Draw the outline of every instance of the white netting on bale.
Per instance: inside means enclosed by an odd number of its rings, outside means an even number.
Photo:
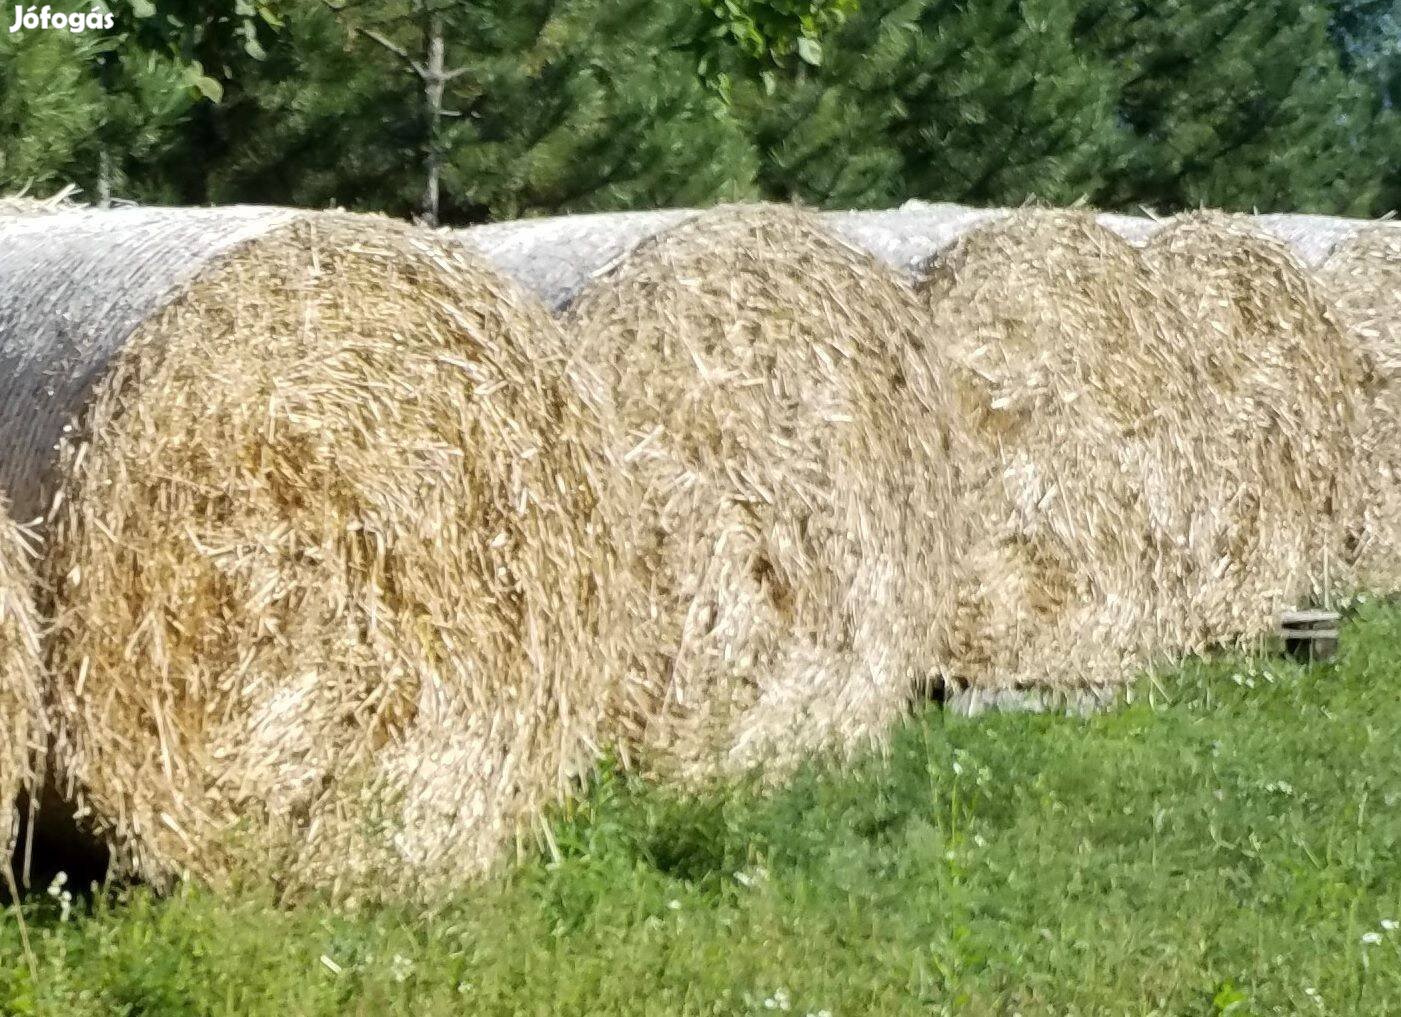
[[[43,571],[55,627],[50,654],[56,758],[66,787],[113,846],[119,868],[162,884],[185,872],[216,881],[252,873],[292,891],[313,887],[348,897],[404,891],[422,895],[486,869],[517,830],[592,760],[601,711],[625,657],[612,604],[614,551],[597,480],[606,470],[606,417],[592,382],[566,363],[561,338],[542,305],[456,244],[377,219],[250,209],[68,213],[0,225],[0,357],[7,371],[2,473],[22,518],[42,509],[49,515]]]
[[[1317,271],[1322,285],[1338,310],[1352,346],[1362,360],[1366,377],[1359,401],[1362,416],[1361,444],[1355,461],[1361,515],[1357,522],[1353,558],[1358,584],[1364,591],[1388,594],[1401,592],[1401,229],[1392,226],[1358,231],[1337,245]]]
[[[930,203],[912,200],[896,210],[825,212],[823,219],[828,228],[844,240],[870,253],[882,262],[906,275],[915,274],[930,258],[952,245],[962,236],[984,224],[998,220],[1009,214],[1006,209],[981,209],[946,203]]]
[[[540,296],[552,309],[566,306],[588,282],[645,240],[696,215],[692,210],[660,210],[656,211],[590,214],[489,224],[458,231],[455,236],[480,252],[493,264]]]
[[[1084,213],[1026,209],[974,231],[928,265],[921,287],[933,314],[929,342],[951,364],[969,429],[976,439],[978,472],[968,471],[965,510],[980,528],[965,550],[952,666],[959,683],[979,693],[1026,689],[1065,692],[1106,689],[1132,679],[1159,655],[1178,651],[1187,637],[1181,628],[1182,587],[1178,543],[1191,498],[1188,463],[1176,456],[1171,423],[1162,414],[1190,415],[1194,412],[1136,251]]]
[[[1347,588],[1348,533],[1360,509],[1349,481],[1359,436],[1356,400],[1363,376],[1362,367],[1316,283],[1285,244],[1264,235],[1250,218],[1191,212],[1156,234],[1143,253],[1155,289],[1179,317],[1177,349],[1201,415],[1181,438],[1203,465],[1189,492],[1196,504],[1190,532],[1190,553],[1201,578],[1193,614],[1202,627],[1203,638],[1213,642],[1253,641],[1271,634],[1282,609],[1324,599]]]
[[[884,735],[920,682],[939,666],[952,586],[949,559],[964,526],[953,503],[948,446],[954,441],[941,381],[907,358],[925,337],[915,294],[877,262],[831,237],[814,217],[789,208],[753,207],[719,209],[652,239],[582,292],[566,318],[579,357],[609,374],[626,437],[624,458],[644,526],[640,559],[643,706],[624,721],[644,766],[689,780],[765,766],[773,774],[819,751],[844,751]]]

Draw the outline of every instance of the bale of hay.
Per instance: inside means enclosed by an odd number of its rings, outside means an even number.
[[[955,438],[941,381],[906,356],[925,338],[914,292],[874,260],[833,238],[815,217],[795,209],[763,206],[719,209],[653,238],[582,292],[565,317],[578,357],[608,372],[625,436],[623,457],[645,527],[639,554],[643,708],[621,720],[644,768],[680,780],[701,780],[762,767],[772,776],[814,753],[846,750],[880,737],[906,708],[915,685],[938,669],[951,589],[950,550],[961,540],[947,449]]]
[[[458,231],[456,237],[482,253],[491,263],[529,288],[555,310],[564,306],[592,279],[645,240],[696,215],[690,210],[660,210],[640,212],[586,214],[489,224]]]
[[[35,789],[37,766],[42,765],[46,728],[41,699],[41,662],[38,625],[33,602],[32,544],[28,532],[13,522],[6,512],[7,502],[0,496],[0,848],[5,854],[0,866],[8,865],[20,819],[15,807],[21,794],[30,795]]]
[[[1362,416],[1356,476],[1361,507],[1356,527],[1353,563],[1361,590],[1383,594],[1401,593],[1401,228],[1382,226],[1357,231],[1337,245],[1318,269],[1318,277],[1347,329],[1350,345],[1363,362],[1364,381],[1358,401]]]
[[[240,208],[67,213],[0,224],[0,359],[7,388],[0,478],[12,489],[19,516],[48,515],[42,578],[54,626],[50,652],[55,758],[65,786],[113,848],[118,869],[163,885],[186,872],[215,882],[268,873],[289,893],[313,888],[339,895],[427,893],[487,868],[519,826],[590,762],[607,686],[624,668],[622,629],[611,612],[614,556],[597,480],[606,470],[606,419],[592,381],[566,365],[561,337],[540,303],[449,240],[370,218]]]
[[[1087,213],[1024,209],[975,230],[927,265],[920,288],[932,311],[930,347],[947,358],[977,450],[965,489],[965,511],[979,526],[964,553],[952,666],[959,687],[982,696],[1022,689],[1050,695],[1102,694],[1136,676],[1158,656],[1181,650],[1180,585],[1169,577],[1180,564],[1175,542],[1191,497],[1189,464],[1175,455],[1170,425],[1162,413],[1192,414],[1191,396],[1180,377],[1137,253]]]
[[[886,210],[829,212],[824,215],[824,223],[843,240],[868,252],[887,265],[906,275],[914,275],[931,258],[973,229],[1006,216],[1006,209],[980,209],[948,203],[929,203],[913,199],[897,209]]]
[[[1264,236],[1250,219],[1213,213],[1182,215],[1153,237],[1143,254],[1156,291],[1178,312],[1179,341],[1175,344],[1201,413],[1181,435],[1202,465],[1188,492],[1195,502],[1189,549],[1200,577],[1194,614],[1210,642],[1253,641],[1272,633],[1281,609],[1331,597],[1347,587],[1347,533],[1358,508],[1347,480],[1358,443],[1356,398],[1363,368],[1316,284],[1284,243]]]

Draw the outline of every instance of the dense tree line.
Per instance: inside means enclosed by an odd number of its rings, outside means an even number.
[[[129,0],[112,4],[117,26],[109,32],[0,32],[0,192],[78,184],[90,198],[193,203],[268,202],[381,210],[457,224],[528,215],[707,203],[763,196],[840,207],[891,205],[909,198],[1014,204],[1033,199],[1168,211],[1197,205],[1377,215],[1401,204],[1401,0],[419,0]]]

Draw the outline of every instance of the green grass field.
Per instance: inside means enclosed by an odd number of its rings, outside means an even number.
[[[31,975],[12,914],[0,926],[0,1011],[22,1014],[418,1015],[985,1014],[1401,1014],[1401,640],[1401,608],[1367,608],[1348,626],[1339,663],[1307,669],[1277,661],[1193,663],[1142,688],[1133,707],[1087,720],[1011,715],[960,721],[933,708],[899,732],[888,754],[839,770],[813,769],[767,797],[743,788],[692,801],[612,777],[554,827],[561,857],[529,859],[500,881],[443,902],[432,916],[386,909],[350,915],[315,906],[280,911],[255,894],[226,900],[194,889],[162,901],[136,890],[91,912],[58,896],[26,909],[36,976]]]

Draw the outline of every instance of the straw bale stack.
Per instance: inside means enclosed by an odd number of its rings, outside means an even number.
[[[770,777],[815,752],[845,750],[882,735],[906,707],[916,684],[938,669],[951,588],[950,555],[961,534],[949,471],[951,434],[942,382],[905,356],[925,338],[915,294],[875,261],[833,238],[815,217],[788,207],[721,208],[656,237],[586,289],[565,316],[580,357],[609,373],[626,436],[624,457],[647,530],[640,538],[639,570],[644,591],[640,712],[623,720],[644,768],[686,782],[764,767]]]
[[[489,224],[456,232],[457,237],[482,253],[494,265],[540,296],[554,310],[567,305],[588,282],[645,240],[694,216],[695,212],[681,209],[637,212],[588,214]]]
[[[1195,212],[1175,218],[1143,251],[1156,291],[1180,314],[1177,349],[1203,415],[1184,422],[1183,440],[1202,464],[1189,492],[1196,505],[1189,550],[1200,578],[1195,615],[1210,642],[1253,641],[1272,632],[1281,609],[1329,597],[1347,587],[1347,532],[1359,509],[1348,481],[1358,439],[1356,397],[1363,378],[1362,366],[1312,277],[1282,242],[1263,236],[1250,218]]]
[[[1369,592],[1388,594],[1401,592],[1401,228],[1382,226],[1357,232],[1336,246],[1317,273],[1348,331],[1349,343],[1362,360],[1366,378],[1359,401],[1362,413],[1361,444],[1356,460],[1361,515],[1356,534],[1354,561],[1359,587]]]
[[[4,499],[0,497],[0,850],[6,854],[0,865],[7,865],[19,817],[13,809],[20,794],[35,789],[36,764],[42,766],[46,727],[41,702],[41,662],[38,625],[33,604],[32,548],[28,533],[8,518]]]
[[[1024,209],[970,233],[929,265],[921,289],[933,312],[934,346],[949,359],[977,446],[979,471],[968,478],[965,510],[981,527],[964,554],[953,664],[958,685],[982,697],[1026,689],[1041,693],[1099,695],[1134,677],[1159,654],[1178,649],[1180,594],[1176,540],[1192,491],[1159,411],[1164,404],[1192,409],[1136,252],[1087,213]]]
[[[0,477],[12,490],[19,516],[48,515],[43,575],[55,627],[50,653],[56,760],[66,787],[112,845],[118,869],[163,884],[185,872],[216,881],[268,873],[289,893],[315,887],[342,896],[431,890],[485,869],[523,821],[589,763],[608,683],[624,669],[621,629],[610,612],[613,556],[597,481],[606,468],[606,418],[593,382],[565,366],[562,339],[540,303],[449,240],[370,218],[237,208],[67,213],[0,224],[0,354],[7,390]]]

